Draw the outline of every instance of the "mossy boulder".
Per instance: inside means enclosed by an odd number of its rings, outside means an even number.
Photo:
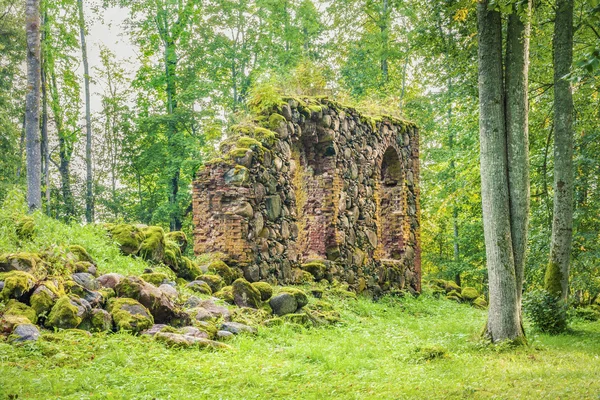
[[[464,287],[461,292],[461,296],[463,300],[470,302],[474,301],[476,299],[481,295],[479,293],[475,288],[471,287]]]
[[[213,293],[210,286],[209,287],[208,283],[202,280],[196,280],[191,282],[186,285],[187,288],[201,294],[210,295]]]
[[[272,297],[273,293],[273,289],[271,285],[269,283],[265,282],[253,282],[252,285],[255,288],[260,292],[262,301],[266,301],[270,299]]]
[[[231,286],[224,286],[219,292],[212,294],[217,298],[221,299],[230,304],[234,304],[233,287]]]
[[[95,278],[97,275],[97,269],[95,265],[89,262],[83,261],[78,261],[73,264],[72,271],[75,273],[88,273],[94,276]]]
[[[324,278],[326,270],[326,267],[324,263],[319,261],[312,261],[301,266],[302,270],[308,272],[313,276],[316,281],[318,281]]]
[[[88,317],[84,320],[80,326],[80,328],[91,332],[106,332],[112,330],[113,322],[111,314],[105,310],[101,309],[92,309]]]
[[[0,300],[7,300],[11,298],[17,299],[21,299],[27,296],[35,286],[36,280],[30,273],[15,270],[4,273],[0,273],[0,279],[4,284],[2,291],[0,293]]]
[[[152,272],[150,273],[146,273],[141,275],[140,278],[147,282],[152,284],[158,287],[159,286],[166,281],[169,281],[169,278],[167,274],[158,272]]]
[[[460,300],[462,300],[462,296],[459,291],[453,290],[447,293],[447,298],[450,297],[455,297],[459,299]]]
[[[225,286],[223,278],[221,276],[214,274],[207,274],[205,275],[201,275],[196,278],[196,280],[200,280],[206,282],[209,286],[213,294],[219,291]]]
[[[169,347],[184,348],[195,347],[204,348],[208,347],[218,349],[231,349],[230,345],[208,339],[187,334],[164,332],[159,332],[154,335],[154,339],[159,342],[163,343]]]
[[[85,272],[80,272],[72,274],[72,278],[76,283],[89,290],[97,290],[101,287],[93,275],[89,273]]]
[[[19,343],[29,341],[37,341],[40,335],[40,332],[37,326],[33,324],[18,324],[15,328],[10,336],[9,335],[8,341],[11,343]]]
[[[138,277],[125,277],[116,285],[115,290],[118,297],[124,297],[134,299],[138,301],[150,311],[157,323],[169,323],[173,320],[178,320],[182,318],[182,314],[177,309],[171,299],[155,286],[144,281]]]
[[[476,298],[472,303],[473,306],[480,309],[486,309],[488,305],[488,304],[484,297],[480,296],[481,297]]]
[[[115,273],[109,273],[101,276],[97,278],[97,281],[102,288],[107,288],[114,289],[117,285],[124,277],[123,275]]]
[[[236,277],[236,273],[224,262],[220,260],[216,260],[211,262],[208,267],[208,271],[216,274],[222,277],[226,285],[230,285]]]
[[[306,313],[290,313],[292,314],[287,314],[281,317],[286,322],[305,326],[309,327],[313,325],[312,322],[309,317]]]
[[[183,256],[179,260],[177,271],[175,271],[177,276],[186,280],[192,280],[196,277],[202,273],[201,269],[191,260],[187,257]]]
[[[261,294],[259,290],[255,288],[252,284],[243,278],[239,278],[233,282],[232,287],[232,291],[235,304],[240,307],[245,307],[258,308],[261,303]]]
[[[186,234],[182,231],[172,231],[174,232],[170,232],[165,235],[166,240],[171,241],[177,244],[182,254],[187,249],[188,241]]]
[[[0,272],[19,271],[27,272],[39,276],[43,275],[46,271],[37,271],[43,267],[43,261],[37,253],[20,252],[18,253],[0,255]]]
[[[77,261],[90,262],[88,263],[95,264],[95,262],[94,261],[85,248],[79,245],[72,245],[68,247],[71,254],[72,253],[75,257]]]
[[[8,302],[4,311],[4,314],[7,315],[21,316],[25,317],[34,324],[37,322],[37,314],[35,310],[31,307],[27,305],[16,300],[13,299]]]
[[[27,317],[20,315],[21,316],[7,314],[3,314],[5,315],[0,316],[0,334],[10,334],[18,326],[22,324],[31,324],[31,321]]]
[[[284,292],[275,296],[271,298],[269,304],[274,314],[280,316],[288,314],[293,313],[298,309],[298,304],[295,297],[292,294]]]
[[[27,216],[21,218],[16,222],[15,227],[17,236],[22,240],[30,240],[34,236],[36,229],[34,218]]]
[[[155,323],[152,315],[149,310],[136,300],[129,298],[117,298],[110,301],[108,310],[111,315],[117,330],[123,330],[137,333],[149,328]]]
[[[128,224],[119,224],[109,227],[109,235],[119,244],[121,252],[127,255],[137,254],[143,241],[145,238],[145,234],[136,226]]]
[[[31,306],[35,311],[37,315],[48,315],[58,298],[65,295],[64,287],[59,282],[51,281],[42,281],[36,288],[30,298],[30,302]]]
[[[285,287],[280,290],[280,293],[288,293],[292,295],[293,295],[296,300],[298,305],[298,309],[299,309],[307,305],[309,301],[308,302],[308,297],[305,292],[299,289],[290,287]]]
[[[462,292],[461,291],[461,287],[453,281],[445,281],[444,284],[444,288],[448,294],[453,291],[455,291],[458,293]]]
[[[150,226],[143,229],[142,231],[145,237],[141,244],[138,252],[139,256],[148,261],[156,263],[159,263],[163,261],[163,257],[165,253],[165,234],[163,229],[158,226]]]
[[[58,299],[52,309],[45,323],[48,328],[69,329],[77,328],[88,314],[91,308],[85,300],[70,296],[65,295]]]

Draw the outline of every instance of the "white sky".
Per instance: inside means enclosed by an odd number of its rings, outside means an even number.
[[[131,43],[122,23],[127,19],[127,11],[121,8],[113,7],[107,9],[99,8],[101,15],[97,15],[88,3],[84,11],[86,20],[88,24],[87,41],[89,69],[92,80],[90,87],[91,95],[91,106],[92,114],[101,110],[101,95],[103,88],[99,85],[93,83],[94,75],[94,67],[101,67],[100,54],[100,49],[102,45],[108,47],[116,56],[120,62],[127,64],[126,70],[130,71],[134,71],[136,57],[135,48]]]

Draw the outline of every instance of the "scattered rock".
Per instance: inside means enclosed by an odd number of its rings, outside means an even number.
[[[260,292],[262,301],[266,301],[270,299],[272,297],[273,293],[273,289],[271,285],[269,283],[265,282],[255,282],[251,285]]]
[[[135,333],[140,332],[151,327],[154,323],[153,317],[149,310],[136,300],[128,298],[119,298],[112,300],[109,306],[109,311],[114,321],[116,329],[130,331]]]
[[[212,291],[209,285],[204,281],[200,280],[196,280],[187,284],[186,287],[192,290],[201,294],[210,295],[212,295]]]
[[[177,289],[173,286],[169,284],[161,284],[158,288],[162,293],[170,298],[175,299],[178,297],[178,293]]]
[[[295,297],[291,294],[287,293],[282,293],[271,298],[269,303],[274,313],[279,316],[295,312],[298,308],[298,304]]]
[[[100,276],[96,280],[102,288],[108,288],[115,289],[115,288],[124,277],[123,275],[115,273],[111,273]]]
[[[37,322],[37,314],[35,310],[31,307],[25,304],[20,302],[13,299],[8,302],[4,311],[4,315],[22,316],[25,317],[34,324]]]
[[[478,298],[480,295],[476,289],[472,287],[464,287],[461,292],[461,295],[462,299],[471,302]]]
[[[246,307],[259,308],[261,301],[261,293],[251,284],[243,278],[239,278],[233,283],[232,287],[232,291],[235,304],[240,307]]]
[[[92,274],[85,272],[79,272],[72,275],[73,280],[85,288],[91,291],[98,290],[100,286],[96,279]]]
[[[198,280],[206,282],[209,286],[213,294],[219,291],[225,286],[223,278],[221,276],[214,274],[204,274],[206,275],[201,275],[196,278],[196,280]]]
[[[299,309],[307,305],[308,303],[308,298],[306,294],[301,290],[296,288],[286,287],[282,289],[281,288],[281,293],[286,293],[291,294],[295,298],[297,302],[298,308]]]
[[[221,326],[220,330],[229,332],[236,335],[238,334],[245,333],[249,333],[254,334],[257,332],[255,328],[249,326],[241,323],[235,322],[224,322]]]
[[[0,280],[4,282],[4,286],[0,295],[0,300],[3,299],[7,300],[11,298],[20,299],[27,296],[27,294],[35,287],[36,279],[29,273],[16,270],[4,273],[0,273]]]
[[[230,349],[230,346],[219,342],[210,340],[205,338],[196,337],[182,334],[166,332],[159,332],[154,335],[155,340],[163,343],[171,347],[192,347],[196,346],[201,348],[208,347],[222,349]]]
[[[230,285],[233,281],[235,279],[236,275],[232,269],[224,262],[220,260],[217,260],[210,263],[208,267],[208,271],[216,274],[222,277],[226,285]]]
[[[200,303],[195,317],[197,321],[202,321],[215,319],[222,318],[225,320],[229,320],[230,316],[230,312],[228,308],[223,306],[216,305],[210,300],[205,300]]]
[[[37,341],[40,335],[40,332],[37,326],[33,324],[29,324],[25,323],[26,324],[20,324],[16,326],[12,333],[9,337],[9,342],[16,343],[28,341]]]
[[[119,244],[121,252],[127,255],[137,254],[145,237],[144,233],[140,229],[133,225],[127,224],[120,224],[109,227],[109,233],[114,240]]]
[[[87,301],[73,296],[62,296],[57,300],[44,324],[49,328],[68,329],[77,328],[92,308]]]
[[[147,282],[152,284],[158,287],[159,286],[163,283],[164,283],[170,280],[169,279],[167,275],[163,273],[156,272],[152,272],[150,273],[146,273],[141,275],[140,278]]]
[[[233,337],[234,335],[234,333],[228,331],[220,330],[219,330],[216,335],[217,339],[222,340],[227,340]]]

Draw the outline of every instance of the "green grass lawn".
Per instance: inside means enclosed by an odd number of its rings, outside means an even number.
[[[344,322],[341,326],[309,329],[290,324],[260,330],[258,335],[237,337],[230,342],[235,350],[223,351],[188,349],[170,349],[145,337],[137,337],[124,333],[88,336],[75,332],[47,333],[36,343],[19,346],[0,343],[0,398],[39,399],[57,398],[66,399],[269,399],[273,398],[316,399],[329,398],[352,399],[436,399],[440,398],[509,399],[525,398],[542,399],[600,399],[600,323],[574,322],[570,334],[555,336],[529,334],[530,346],[518,349],[485,345],[478,339],[485,320],[485,312],[451,302],[423,296],[418,299],[384,299],[376,303],[366,299],[336,303],[341,309]]]

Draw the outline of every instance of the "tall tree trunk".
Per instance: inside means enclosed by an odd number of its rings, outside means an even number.
[[[506,98],[506,127],[510,208],[511,234],[516,280],[517,302],[520,311],[526,253],[530,198],[528,149],[529,145],[528,134],[528,69],[531,1],[529,1],[523,10],[514,9],[508,18],[505,70],[506,75],[505,84]]]
[[[500,13],[489,9],[489,0],[484,0],[477,4],[479,50],[478,51],[479,64],[480,140],[481,155],[480,160],[484,232],[489,282],[489,303],[488,318],[485,334],[493,342],[508,340],[524,340],[524,333],[521,321],[517,279],[511,233],[511,215],[509,181],[509,172],[506,127],[505,100],[502,55],[502,21]]]
[[[386,83],[388,80],[388,58],[389,36],[389,19],[388,0],[383,0],[381,17],[379,22],[381,37],[382,44],[381,65],[381,70],[383,82]]]
[[[52,87],[53,107],[52,105],[55,123],[59,140],[59,157],[60,159],[58,167],[61,180],[61,187],[62,191],[65,215],[67,219],[75,216],[75,206],[70,184],[70,162],[73,150],[72,146],[65,138],[65,133],[63,130],[63,124],[58,95],[58,88],[56,76],[54,69],[52,67],[50,71],[50,76]]]
[[[46,206],[46,214],[50,215],[51,211],[50,202],[50,190],[49,167],[50,160],[49,156],[48,121],[48,110],[47,61],[43,51],[41,53],[42,57],[41,76],[42,104],[42,121],[41,125],[42,141],[42,174],[45,188]],[[42,33],[42,43],[46,42],[46,30],[47,12],[45,9],[42,24],[43,28]]]
[[[570,72],[573,54],[573,0],[557,0],[553,44],[554,78],[554,203],[550,257],[545,277],[545,286],[548,291],[565,299],[568,295],[568,286],[573,224],[573,102],[571,86],[565,76]]]
[[[93,178],[92,167],[92,143],[91,120],[90,98],[89,79],[89,71],[85,33],[85,22],[83,10],[83,0],[78,0],[79,25],[84,73],[85,98],[86,108],[86,222],[91,223],[94,218]]]
[[[26,0],[26,30],[27,52],[27,84],[25,128],[26,132],[27,176],[27,200],[30,211],[36,210],[41,208],[41,160],[40,137],[39,131],[40,85],[41,78],[40,69],[40,58],[41,54],[40,37],[40,8],[39,0]]]

